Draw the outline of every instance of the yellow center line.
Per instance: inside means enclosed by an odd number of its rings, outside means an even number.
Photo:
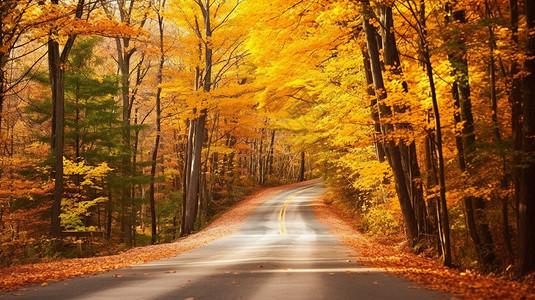
[[[279,230],[279,234],[287,234],[287,230],[286,228],[285,221],[286,211],[289,204],[292,200],[300,194],[310,189],[314,188],[315,187],[310,187],[308,188],[307,188],[297,192],[287,199],[284,203],[279,213],[279,225],[278,223]]]

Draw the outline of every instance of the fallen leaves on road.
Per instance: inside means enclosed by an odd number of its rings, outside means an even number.
[[[12,291],[30,284],[35,284],[44,282],[64,280],[64,279],[113,270],[160,259],[175,256],[181,253],[204,245],[210,242],[238,231],[241,225],[254,210],[254,209],[279,191],[290,187],[308,184],[309,182],[263,189],[252,194],[229,210],[203,230],[172,243],[134,248],[117,255],[99,257],[72,259],[67,259],[44,263],[31,264],[0,269],[0,292]],[[120,278],[122,275],[116,274],[114,278]]]
[[[331,229],[332,233],[336,235],[346,244],[354,248],[359,255],[358,262],[364,264],[384,269],[389,272],[401,275],[415,282],[422,284],[431,289],[462,295],[469,299],[535,299],[535,287],[532,285],[503,279],[491,276],[486,276],[468,272],[462,273],[458,270],[445,267],[435,260],[425,257],[416,255],[390,245],[385,245],[365,236],[356,229],[356,225],[349,222],[347,216],[343,216],[340,211],[323,203],[323,199],[319,196],[312,207],[318,219]]]

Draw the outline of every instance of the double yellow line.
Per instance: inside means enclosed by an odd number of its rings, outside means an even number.
[[[278,223],[279,230],[279,234],[287,234],[287,231],[285,223],[285,219],[287,208],[290,202],[296,197],[300,194],[310,189],[314,188],[315,187],[310,187],[299,191],[295,193],[286,200],[283,205],[279,213],[279,225]]]

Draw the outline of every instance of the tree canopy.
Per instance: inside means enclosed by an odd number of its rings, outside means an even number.
[[[322,177],[329,187],[329,199],[360,216],[362,226],[368,233],[398,239],[402,235],[408,248],[440,259],[445,265],[476,269],[482,272],[528,274],[535,271],[535,158],[535,30],[535,5],[530,1],[459,0],[455,1],[413,0],[373,1],[325,0],[235,0],[39,1],[1,1],[0,14],[0,243],[25,243],[53,236],[61,247],[69,248],[73,242],[60,237],[63,230],[100,231],[108,240],[128,246],[169,241],[196,231],[257,185],[272,185]]]

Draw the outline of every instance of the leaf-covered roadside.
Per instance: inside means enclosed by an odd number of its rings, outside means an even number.
[[[74,259],[67,259],[44,263],[32,264],[0,269],[0,291],[5,292],[14,290],[32,284],[38,283],[42,284],[48,281],[57,281],[79,276],[98,273],[174,256],[186,251],[199,247],[209,242],[231,234],[239,229],[241,225],[257,206],[261,204],[278,191],[291,185],[262,189],[252,194],[217,219],[202,231],[180,239],[173,243],[134,248],[117,255],[98,257]],[[310,182],[305,182],[293,185],[305,184]]]
[[[486,276],[468,272],[462,272],[458,270],[445,267],[435,260],[414,254],[404,248],[386,244],[365,236],[356,229],[357,225],[355,220],[341,211],[333,204],[326,204],[323,198],[318,198],[312,206],[317,217],[322,223],[329,227],[331,232],[340,238],[344,243],[353,248],[359,253],[358,262],[364,264],[384,269],[389,272],[405,277],[415,282],[422,284],[431,289],[457,294],[464,298],[471,299],[535,299],[535,285],[531,282],[525,283],[507,280],[488,275]]]

